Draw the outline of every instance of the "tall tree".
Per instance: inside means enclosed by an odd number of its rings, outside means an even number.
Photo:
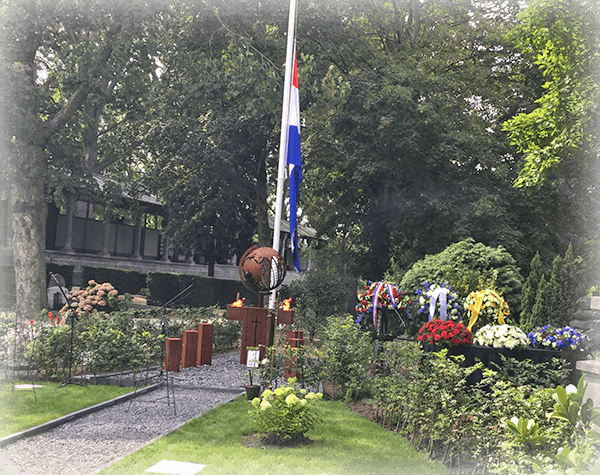
[[[514,185],[531,191],[538,189],[561,162],[574,159],[595,165],[599,151],[597,123],[597,109],[600,96],[600,33],[597,27],[598,20],[590,10],[589,2],[574,0],[534,0],[519,17],[519,23],[509,35],[523,54],[523,64],[525,68],[539,68],[544,77],[543,92],[538,98],[533,109],[527,108],[505,123],[505,128],[518,150],[524,154],[525,163]]]
[[[285,50],[285,27],[289,8],[285,3],[249,1],[240,2],[212,1],[181,17],[181,21],[172,27],[172,37],[163,52],[161,77],[156,89],[156,98],[151,105],[153,118],[147,125],[146,141],[154,145],[145,166],[156,194],[166,203],[170,217],[169,232],[176,242],[204,251],[211,263],[235,253],[239,256],[252,244],[252,236],[257,233],[259,245],[271,246],[272,238],[268,223],[269,176],[277,176],[273,171],[278,145]]]
[[[60,0],[52,2],[46,0],[10,1],[4,2],[0,17],[0,51],[2,90],[2,147],[8,154],[11,200],[13,212],[13,249],[17,296],[17,311],[20,316],[32,317],[43,307],[45,291],[45,260],[43,254],[45,242],[45,208],[44,186],[48,168],[46,148],[51,138],[63,130],[91,96],[113,79],[109,66],[115,50],[147,33],[148,21],[153,21],[161,2],[141,6],[135,3]],[[69,62],[71,67],[52,77],[44,78],[40,75],[40,66],[49,50],[43,50],[44,46],[62,46],[71,45],[78,60]],[[49,109],[42,108],[48,95],[55,93],[61,81],[70,95],[54,101],[57,107]]]
[[[323,234],[348,235],[356,271],[373,279],[381,278],[392,259],[406,267],[424,254],[441,251],[450,243],[472,235],[490,245],[503,245],[508,249],[518,248],[522,235],[508,211],[515,199],[507,190],[513,165],[508,144],[500,129],[502,122],[524,91],[511,82],[507,72],[514,58],[504,46],[505,10],[492,15],[475,4],[440,0],[424,4],[417,2],[330,3],[330,19],[310,18],[303,47],[314,54],[322,80],[314,86],[310,108],[306,113],[306,184],[310,192],[305,205],[315,225]],[[516,4],[509,4],[508,21],[515,18]],[[340,27],[335,29],[329,26],[336,16]]]

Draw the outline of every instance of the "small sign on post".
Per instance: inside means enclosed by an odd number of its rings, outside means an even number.
[[[248,350],[247,351],[247,361],[246,366],[249,368],[258,368],[259,366],[260,351],[257,349],[250,349]]]

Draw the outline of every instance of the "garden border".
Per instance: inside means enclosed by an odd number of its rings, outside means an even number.
[[[52,429],[62,424],[113,405],[126,401],[140,395],[146,394],[163,386],[162,381],[131,392],[115,398],[80,410],[52,420],[10,435],[4,437],[0,439],[0,448],[4,447],[16,442],[21,439],[42,433]]]

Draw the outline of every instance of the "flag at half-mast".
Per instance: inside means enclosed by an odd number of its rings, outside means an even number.
[[[297,64],[296,53],[294,48],[293,72],[289,106],[289,124],[287,154],[287,163],[289,167],[289,195],[290,215],[289,220],[292,256],[293,256],[296,269],[300,272],[298,240],[298,226],[297,213],[299,193],[299,187],[302,180],[302,170],[300,140],[299,90],[298,85]]]

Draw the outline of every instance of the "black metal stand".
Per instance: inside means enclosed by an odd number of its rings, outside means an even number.
[[[85,385],[72,379],[72,362],[73,358],[74,336],[74,331],[75,321],[77,318],[75,313],[72,309],[70,314],[71,322],[70,348],[69,357],[69,375],[68,380],[60,385],[60,388],[70,384],[73,384],[81,386],[85,386]]]
[[[73,358],[74,336],[74,331],[75,321],[77,318],[75,311],[71,306],[69,302],[68,298],[63,289],[63,287],[59,281],[54,273],[50,272],[51,278],[55,281],[63,296],[70,308],[71,328],[70,342],[69,359],[69,375],[68,380],[60,385],[60,388],[70,384],[73,384],[81,386],[85,386],[85,384],[78,382],[74,381],[72,377],[72,364]]]

